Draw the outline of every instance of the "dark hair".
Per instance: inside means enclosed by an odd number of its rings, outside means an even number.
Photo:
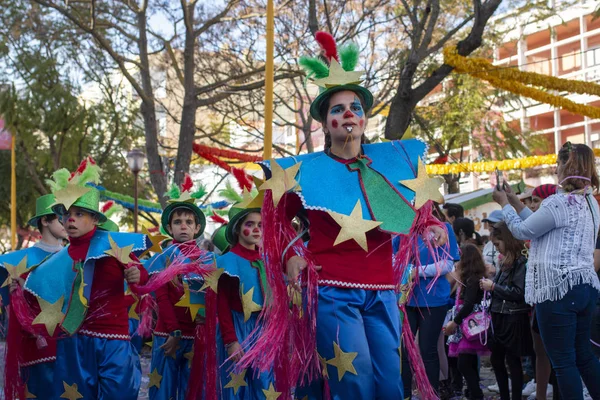
[[[43,220],[45,219],[47,223],[51,223],[53,220],[58,219],[58,216],[55,214],[51,214],[40,217],[37,221],[37,227],[39,232],[41,233],[43,228]]]
[[[446,217],[440,208],[440,207],[439,203],[435,202],[433,202],[433,208],[432,213],[434,217],[435,217],[442,222],[447,222],[447,218]]]
[[[514,263],[519,259],[525,246],[524,242],[514,237],[505,222],[501,221],[492,226],[491,237],[504,243],[505,252],[502,262],[502,269],[507,270],[513,267]]]
[[[566,176],[582,176],[590,179],[590,182],[583,179],[574,178],[566,179],[562,185],[565,191],[570,192],[579,189],[581,189],[590,184],[597,191],[600,187],[600,182],[596,171],[595,162],[595,156],[591,148],[584,144],[572,144],[568,140],[558,152],[558,164],[562,164],[565,170]]]
[[[168,225],[171,225],[173,217],[178,216],[182,216],[193,215],[196,225],[200,225],[200,221],[198,217],[194,212],[189,209],[185,207],[176,207],[171,213],[170,212]]]
[[[487,269],[481,252],[478,247],[469,243],[461,247],[461,256],[458,267],[461,282],[466,285],[470,279],[476,279],[477,281],[486,276]]]
[[[453,229],[457,238],[463,236],[465,240],[473,238],[475,231],[475,226],[473,221],[469,218],[457,217],[453,223]]]
[[[447,213],[448,217],[463,218],[464,216],[464,209],[462,205],[454,203],[446,203],[443,205],[443,209],[447,210]]]
[[[260,211],[251,211],[241,219],[239,219],[234,227],[233,232],[233,241],[232,245],[236,245],[239,241],[239,237],[241,230],[242,225],[244,224],[249,215],[253,214],[254,213],[261,215]]]
[[[329,110],[331,97],[335,94],[344,91],[350,91],[354,93],[358,97],[361,104],[366,114],[368,110],[366,107],[364,97],[359,92],[355,92],[350,89],[343,90],[333,91],[321,104],[319,108],[319,116],[321,120],[322,125],[326,126],[327,116]],[[330,133],[324,133],[325,139],[324,150],[330,149],[332,144],[331,137]],[[361,138],[361,144],[369,143],[363,131]]]

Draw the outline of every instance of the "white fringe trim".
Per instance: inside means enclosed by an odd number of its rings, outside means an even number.
[[[117,340],[125,340],[129,341],[131,336],[127,335],[117,334],[110,334],[97,332],[86,330],[79,330],[77,333],[87,336],[106,339]]]
[[[20,364],[21,367],[27,367],[43,363],[54,362],[57,360],[56,356],[51,356],[53,357],[47,357],[35,360]]]
[[[163,337],[169,337],[170,335],[168,333],[155,331],[152,333],[156,336]],[[193,340],[196,338],[193,336],[186,335],[182,335],[181,337],[182,339]]]
[[[526,282],[525,293],[525,299],[528,304],[532,305],[548,301],[556,301],[562,299],[574,286],[586,284],[590,285],[600,292],[600,282],[596,273],[593,269],[581,269],[577,271],[569,271],[567,278],[561,281],[556,285],[535,289],[533,281],[528,279]]]
[[[389,285],[381,284],[364,284],[358,283],[346,282],[331,280],[319,280],[318,283],[321,286],[334,286],[346,288],[354,288],[370,290],[394,290],[396,287],[396,285],[388,284]]]

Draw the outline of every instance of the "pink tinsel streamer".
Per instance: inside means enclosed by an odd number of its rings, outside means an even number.
[[[19,322],[23,330],[29,334],[35,336],[39,336],[33,327],[33,322],[36,316],[36,315],[26,298],[25,292],[21,286],[17,285],[15,290],[11,294],[11,302],[10,307],[11,311]]]
[[[284,276],[284,267],[282,263],[282,256],[288,245],[297,235],[286,215],[285,204],[287,195],[282,198],[278,207],[274,207],[271,192],[267,190],[262,210],[263,232],[263,250],[267,277],[271,292],[262,311],[257,330],[249,337],[250,347],[238,364],[239,369],[252,366],[262,371],[274,369],[276,388],[285,398],[290,397],[292,388],[303,382],[309,382],[321,376],[320,367],[316,350],[317,273],[315,269],[315,263],[300,238],[287,251],[302,256],[309,263],[301,276],[303,310],[296,306],[290,307],[292,300]]]
[[[19,366],[20,362],[22,333],[21,326],[13,309],[12,301],[7,310],[9,314],[9,324],[4,359],[4,399],[25,399],[25,387],[20,375],[20,370]]]
[[[151,336],[155,321],[154,316],[157,310],[157,304],[155,299],[152,295],[148,295],[141,296],[139,305],[140,313],[139,311],[140,323],[136,331],[139,336],[143,338]]]

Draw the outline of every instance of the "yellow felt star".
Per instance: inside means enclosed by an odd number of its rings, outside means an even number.
[[[41,298],[37,298],[41,311],[35,318],[32,323],[33,325],[40,324],[44,324],[46,328],[49,335],[53,337],[55,330],[56,326],[61,323],[64,317],[62,310],[64,302],[64,296],[61,296],[56,302],[52,304],[48,302]]]
[[[3,283],[1,287],[5,287],[9,285],[12,280],[18,279],[21,275],[27,271],[27,255],[25,255],[17,265],[7,264],[9,263],[4,263],[4,266],[8,273],[8,277],[6,279]]]
[[[340,382],[347,371],[355,375],[358,375],[353,365],[353,360],[357,357],[358,353],[356,352],[343,352],[337,343],[333,342],[335,358],[326,361],[327,364],[332,365],[336,367],[338,371],[338,379]]]
[[[275,391],[273,384],[274,383],[270,383],[268,390],[262,389],[263,393],[264,393],[266,400],[276,400],[281,396],[282,392],[279,392]]]
[[[352,84],[358,84],[362,81],[361,76],[366,73],[363,71],[345,71],[336,59],[332,59],[330,64],[329,73],[328,77],[319,79],[313,81],[314,84],[321,87],[328,88],[341,85]]]
[[[193,347],[192,350],[190,352],[184,353],[184,358],[188,360],[188,367],[191,368],[192,361],[194,356],[194,352]]]
[[[228,375],[232,378],[231,379],[224,387],[225,388],[233,388],[234,394],[235,396],[239,390],[240,387],[245,387],[249,385],[245,382],[246,369],[243,369],[240,374],[236,374],[232,372]]]
[[[439,203],[445,202],[443,196],[439,190],[444,181],[441,177],[437,177],[430,178],[426,171],[425,165],[419,157],[418,166],[417,177],[413,179],[400,181],[400,183],[415,192],[415,208],[419,209],[424,204],[429,200],[432,200]]]
[[[322,374],[325,379],[329,379],[329,377],[327,367],[327,360],[319,354],[318,353],[319,361],[321,366],[321,370]]]
[[[201,304],[191,303],[191,296],[188,282],[187,284],[185,281],[183,284],[184,289],[184,293],[180,300],[174,305],[176,306],[189,308],[191,316],[193,322],[194,321],[199,310],[200,309],[205,307]]]
[[[204,283],[200,290],[201,291],[202,291],[208,287],[213,290],[213,292],[217,293],[218,286],[218,282],[220,278],[224,271],[224,268],[218,268],[216,269],[206,276]]]
[[[87,187],[80,186],[75,183],[69,182],[67,186],[63,189],[58,190],[54,193],[55,197],[55,201],[52,205],[61,204],[65,207],[66,211],[82,196],[91,190],[91,188]]]
[[[25,398],[28,399],[35,399],[38,397],[28,391],[28,386],[26,383],[25,388]]]
[[[180,193],[180,197],[179,198],[171,199],[167,200],[168,203],[185,202],[190,203],[194,203],[195,199],[191,197],[191,193],[188,191],[184,191]]]
[[[159,244],[164,240],[168,238],[168,237],[159,233],[159,234],[154,235],[150,234],[150,233],[146,227],[142,227],[142,233],[148,236],[148,237],[152,244],[152,246],[145,251],[140,257],[141,258],[145,255],[151,252],[158,253],[162,252],[162,248]]]
[[[139,314],[135,311],[138,305],[140,300],[139,299],[136,295],[130,292],[130,294],[134,300],[134,302],[129,308],[128,315],[129,319],[141,320],[140,319]],[[130,291],[129,289],[128,287],[128,291]]]
[[[247,322],[253,312],[256,312],[262,310],[262,306],[258,304],[253,301],[253,297],[254,287],[251,288],[248,292],[244,293],[244,286],[242,283],[241,287],[242,297],[242,302],[244,317],[244,322]]]
[[[252,208],[262,208],[264,200],[264,190],[259,190],[257,194],[253,197],[249,203],[245,204],[243,208],[251,209]],[[261,179],[254,176],[251,178],[253,178],[254,184],[257,189],[261,187],[264,182],[265,181]]]
[[[60,397],[65,399],[72,400],[82,399],[84,397],[78,391],[78,387],[76,383],[71,384],[73,385],[68,385],[67,383],[63,381],[64,392],[63,393]]]
[[[148,389],[155,387],[160,390],[161,380],[162,382],[162,376],[158,372],[156,367],[149,375],[149,380]]]
[[[288,191],[293,190],[298,186],[298,182],[294,179],[301,165],[301,161],[284,170],[281,167],[274,159],[270,162],[271,168],[272,176],[259,187],[259,190],[264,191],[270,189],[272,193],[274,205],[277,206],[282,196]]]
[[[111,249],[105,251],[105,253],[117,259],[122,265],[127,265],[133,261],[130,257],[130,255],[133,249],[133,244],[120,248],[117,243],[116,243],[109,234],[109,241]]]
[[[328,213],[336,222],[341,228],[339,233],[334,243],[334,246],[349,240],[354,239],[357,244],[359,244],[364,251],[368,251],[366,233],[371,230],[382,224],[381,222],[362,219],[362,208],[360,198],[356,204],[350,215],[345,215],[330,211]]]

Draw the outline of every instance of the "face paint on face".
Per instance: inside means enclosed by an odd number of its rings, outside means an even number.
[[[243,228],[242,235],[246,237],[250,236],[251,232],[250,229],[245,228],[244,230]]]
[[[354,113],[352,111],[348,110],[343,114],[343,118],[345,119],[352,118],[354,117]]]
[[[238,238],[239,242],[242,246],[250,249],[254,249],[260,242],[262,235],[261,215],[255,212],[251,213],[243,220],[240,232]]]
[[[361,103],[358,97],[355,96],[354,98],[354,102],[351,104],[351,108],[350,108],[353,113],[360,118],[362,118],[364,115],[364,111]]]
[[[333,119],[332,122],[332,127],[334,128],[338,128],[339,124],[337,120],[338,119]]]
[[[364,119],[360,119],[359,124],[361,128],[364,127]]]

